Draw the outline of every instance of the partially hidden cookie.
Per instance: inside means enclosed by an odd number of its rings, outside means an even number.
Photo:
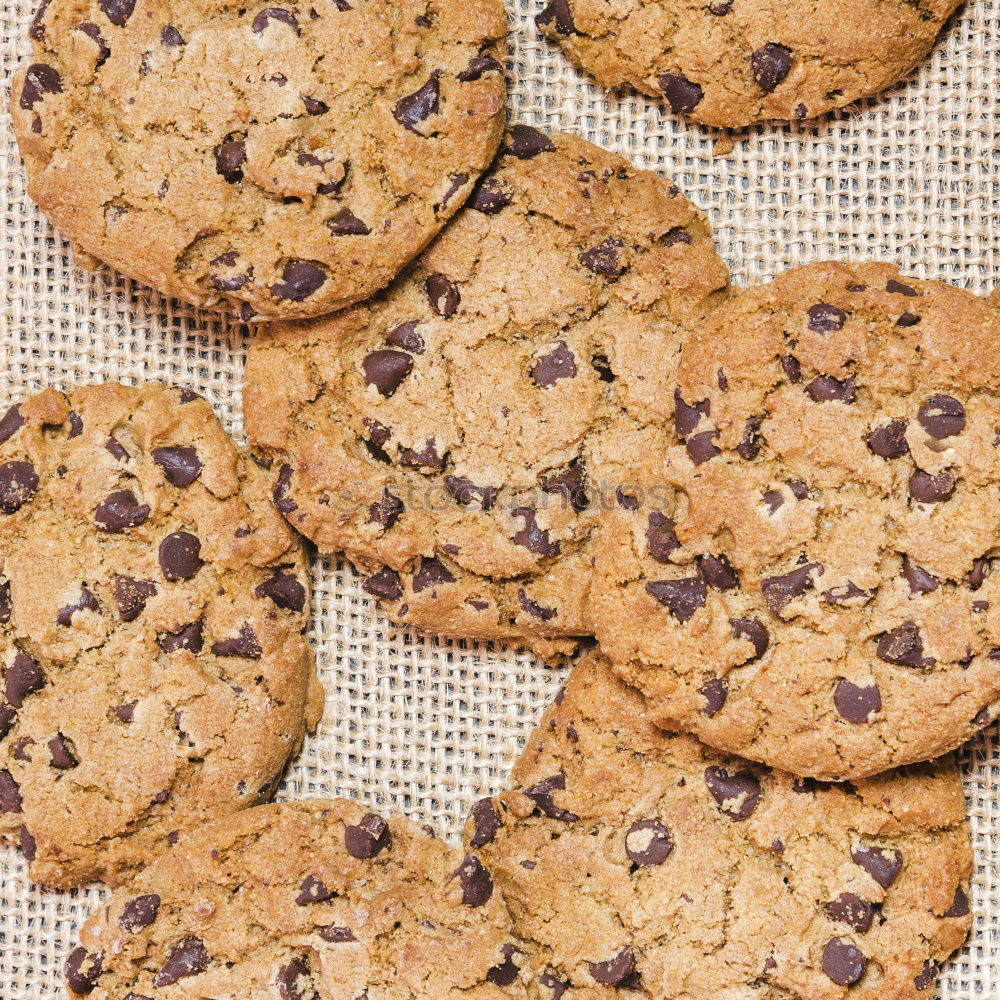
[[[80,945],[69,954],[64,975],[72,996],[104,1000],[195,997],[276,998],[283,1000],[347,1000],[366,997],[386,1000],[494,1000],[523,997],[526,991],[507,976],[508,956],[514,948],[509,916],[488,872],[475,857],[456,854],[428,830],[398,816],[386,820],[357,803],[340,800],[311,800],[262,806],[198,831],[120,890],[83,926]]]
[[[907,0],[818,0],[809,4],[799,0],[710,0],[701,4],[682,0],[649,0],[624,5],[616,0],[550,0],[535,20],[546,36],[558,42],[570,57],[606,87],[629,86],[666,102],[674,112],[716,127],[741,127],[763,119],[806,119],[877,93],[908,74],[928,54],[943,25],[962,0],[935,0],[917,5]]]
[[[65,888],[97,879],[118,885],[193,827],[268,798],[322,710],[322,694],[305,637],[310,601],[309,571],[301,544],[273,509],[263,472],[226,436],[208,403],[191,393],[152,384],[137,389],[110,383],[62,393],[50,389],[9,408],[0,420],[0,835],[21,846],[34,881]]]
[[[616,511],[607,517],[591,606],[602,646],[624,679],[643,691],[657,723],[692,731],[711,745],[802,774],[837,780],[862,776],[950,751],[995,718],[1000,708],[1000,574],[992,574],[1000,546],[1000,361],[1000,314],[972,294],[934,281],[907,279],[891,266],[825,263],[794,270],[722,307],[684,347],[675,414],[676,429],[685,439],[662,470],[674,497],[662,510]]]
[[[77,259],[91,267],[101,260],[134,279],[195,305],[236,311],[242,318],[317,315],[357,302],[385,285],[428,243],[465,199],[497,149],[505,121],[505,16],[500,0],[334,0],[248,5],[227,2],[206,6],[181,0],[42,0],[30,29],[34,60],[14,75],[10,106],[33,200],[77,249]]]
[[[586,606],[597,512],[603,504],[616,502],[672,442],[672,401],[662,388],[673,379],[680,342],[727,287],[727,272],[716,253],[707,221],[670,183],[578,138],[516,125],[496,166],[477,187],[468,205],[414,265],[382,295],[355,309],[315,322],[277,325],[256,337],[247,363],[245,409],[251,445],[271,462],[275,504],[323,552],[343,552],[368,576],[364,589],[383,602],[392,619],[445,635],[526,641],[545,653],[567,648],[563,639],[592,631]]]
[[[515,960],[541,1000],[565,997],[756,998],[767,1000],[896,1000],[932,995],[940,966],[963,942],[971,924],[968,890],[973,863],[962,785],[956,764],[945,760],[853,784],[831,785],[791,776],[712,751],[687,734],[669,735],[648,722],[641,696],[618,681],[603,658],[593,654],[580,662],[515,766],[508,791],[475,805],[466,841],[488,868],[510,909],[522,946]]]

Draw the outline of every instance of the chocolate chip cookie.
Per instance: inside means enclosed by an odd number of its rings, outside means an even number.
[[[961,781],[954,762],[942,761],[848,785],[830,785],[781,773],[709,750],[688,734],[667,735],[647,721],[642,697],[617,679],[601,656],[583,659],[530,740],[511,777],[512,790],[476,805],[468,827],[468,848],[490,868],[523,943],[513,961],[536,980],[542,1000],[578,993],[591,997],[640,996],[664,998],[759,997],[763,1000],[892,1000],[930,996],[941,964],[964,940],[971,924],[968,889],[973,863]]]
[[[126,997],[276,997],[285,1000],[339,1000],[358,997],[494,1000],[526,994],[506,976],[508,954],[513,950],[509,915],[486,870],[475,857],[456,854],[430,832],[403,818],[383,819],[355,802],[313,800],[260,807],[196,832],[119,892],[83,926],[82,944],[69,955],[64,974],[72,995],[108,1000]]]
[[[278,324],[256,337],[247,364],[245,408],[251,444],[271,463],[275,504],[323,552],[343,551],[368,576],[363,588],[383,603],[393,619],[445,635],[526,641],[546,655],[566,648],[565,638],[592,632],[586,605],[597,511],[614,494],[626,495],[643,468],[673,440],[671,399],[661,389],[674,375],[680,342],[728,285],[705,218],[668,182],[576,137],[516,125],[510,132],[500,159],[441,237],[384,294],[356,309],[310,323]]]
[[[309,616],[309,573],[302,547],[271,505],[263,472],[225,434],[208,404],[190,392],[152,384],[138,389],[110,383],[61,394],[51,389],[6,410],[0,425],[0,837],[20,845],[35,881],[64,888],[99,879],[118,885],[190,829],[210,819],[266,800],[322,710],[322,694],[303,632]]]
[[[30,31],[35,55],[14,77],[10,110],[29,177],[29,194],[75,246],[82,264],[100,260],[164,293],[200,306],[234,310],[242,317],[315,316],[361,300],[385,285],[422,249],[463,202],[498,147],[505,120],[503,67],[506,20],[500,0],[341,0],[250,6],[226,1],[205,7],[182,0],[42,0]]]
[[[665,507],[608,513],[592,602],[598,637],[623,678],[644,692],[657,723],[692,731],[708,744],[802,774],[834,780],[862,776],[943,754],[971,736],[1000,712],[1000,574],[992,574],[1000,545],[996,512],[1000,505],[1000,314],[977,297],[944,284],[906,278],[887,265],[848,266],[829,262],[794,270],[722,307],[684,348],[673,420],[684,445],[675,447],[663,472],[675,492]]]
[[[648,0],[623,5],[615,0],[550,0],[535,20],[541,30],[606,87],[629,86],[664,101],[674,112],[716,127],[741,127],[762,119],[807,119],[880,91],[905,76],[927,55],[943,25],[962,0],[873,0],[866,2],[751,0]]]

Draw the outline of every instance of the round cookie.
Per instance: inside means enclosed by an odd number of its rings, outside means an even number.
[[[606,519],[592,605],[598,638],[624,679],[644,692],[658,724],[692,731],[713,746],[805,775],[838,780],[862,776],[950,751],[996,717],[1000,706],[1000,574],[991,575],[1000,547],[1000,362],[1000,314],[972,294],[937,282],[904,278],[892,266],[825,263],[794,270],[768,285],[749,290],[717,312],[682,351],[675,424],[686,445],[676,447],[662,473],[674,497],[660,509],[612,512]]]
[[[403,818],[383,819],[357,803],[340,800],[311,800],[258,807],[194,833],[120,891],[82,927],[82,944],[69,955],[65,969],[71,995],[100,1000],[119,1000],[123,997],[277,997],[286,1000],[338,1000],[370,996],[386,1000],[497,1000],[525,995],[506,975],[508,954],[513,950],[509,915],[486,870],[475,858],[458,856],[430,832]]]
[[[90,267],[101,260],[127,275],[195,305],[233,310],[243,318],[316,316],[357,302],[384,286],[427,244],[462,203],[498,148],[505,118],[504,47],[506,20],[500,0],[329,0],[278,5],[203,4],[187,0],[43,0],[30,30],[35,60],[14,76],[10,106],[34,201],[77,248],[78,258]]]
[[[660,387],[673,379],[681,341],[728,286],[726,270],[716,253],[707,221],[670,183],[572,135],[552,136],[519,124],[511,130],[502,157],[446,231],[386,293],[356,309],[310,323],[280,324],[257,335],[247,363],[245,409],[251,445],[271,462],[277,507],[324,552],[343,551],[369,577],[364,589],[384,602],[392,619],[446,635],[528,642],[545,655],[567,648],[564,638],[592,632],[586,606],[598,509],[636,481],[674,439],[668,425],[673,403]]]
[[[187,830],[216,817],[266,800],[322,711],[322,694],[303,632],[309,619],[309,573],[302,546],[272,507],[263,472],[225,434],[207,402],[186,391],[151,384],[137,389],[109,383],[61,394],[51,388],[7,410],[0,423],[0,838],[20,844],[34,881],[64,889],[96,879],[119,885]]]
[[[856,783],[833,786],[794,777],[713,752],[688,734],[668,735],[648,722],[641,696],[618,681],[603,658],[594,654],[580,662],[513,769],[510,791],[476,804],[468,828],[468,842],[491,870],[524,945],[514,960],[535,982],[540,1000],[563,997],[752,998],[763,1000],[899,1000],[931,995],[940,966],[965,938],[971,924],[968,889],[973,863],[962,785],[954,762],[938,762]]]
[[[666,102],[674,112],[713,126],[732,128],[767,119],[806,119],[878,92],[906,76],[930,50],[943,25],[962,0],[932,0],[918,5],[906,0],[819,0],[815,2],[768,0],[647,0],[623,5],[615,0],[551,0],[536,19],[539,29],[562,46],[570,57],[606,87],[629,86]]]

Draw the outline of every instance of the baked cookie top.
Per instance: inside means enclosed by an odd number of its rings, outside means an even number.
[[[49,389],[5,411],[0,427],[0,836],[21,845],[35,881],[62,888],[98,879],[118,885],[190,828],[270,797],[288,761],[321,714],[322,695],[304,633],[309,613],[309,570],[300,544],[271,506],[263,472],[226,436],[208,403],[188,392],[151,384],[138,389],[109,383],[62,393]]]
[[[164,293],[201,306],[236,310],[242,318],[312,316],[350,305],[383,287],[420,251],[464,201],[481,171],[490,163],[503,133],[505,92],[502,67],[506,21],[500,0],[333,0],[270,6],[191,0],[43,0],[31,29],[35,61],[14,75],[11,109],[34,200],[88,261],[96,258]]]
[[[931,995],[940,965],[963,942],[971,923],[967,891],[973,863],[961,780],[953,762],[938,762],[849,785],[829,785],[787,775],[714,752],[687,734],[669,735],[647,721],[642,697],[616,679],[604,658],[593,654],[582,661],[528,743],[511,776],[512,790],[476,804],[468,827],[468,843],[490,870],[511,911],[523,951],[513,959],[535,982],[542,1000],[574,994],[590,997],[652,996],[669,1000],[750,996],[764,1000],[897,1000]]]
[[[722,307],[684,348],[674,423],[686,446],[674,448],[663,475],[673,483],[674,498],[660,510],[619,511],[607,516],[592,606],[601,645],[625,679],[642,690],[658,723],[693,731],[708,744],[805,775],[842,780],[933,757],[954,748],[995,717],[1000,705],[1000,575],[991,574],[1000,546],[1000,362],[1000,313],[967,292],[940,283],[904,278],[891,266],[825,263],[794,270]]]
[[[592,631],[586,608],[597,510],[639,477],[672,440],[672,401],[661,388],[674,377],[680,342],[727,285],[727,271],[715,252],[708,222],[670,183],[582,140],[515,125],[500,159],[441,237],[383,294],[358,308],[311,323],[280,324],[258,333],[247,363],[245,409],[251,445],[271,461],[277,506],[324,552],[342,551],[370,577],[364,588],[385,603],[394,619],[447,635],[528,640],[544,652],[559,648],[555,640]]]
[[[716,127],[741,127],[762,119],[807,119],[878,92],[903,77],[928,53],[945,21],[962,0],[867,0],[863,2],[776,0],[644,0],[626,5],[615,0],[552,0],[536,18],[539,28],[563,47],[570,57],[606,87],[628,86],[666,101],[673,111]]]
[[[187,997],[277,997],[286,1000],[338,1000],[364,996],[396,1000],[497,1000],[524,996],[524,990],[509,980],[507,955],[513,950],[510,918],[488,872],[477,859],[454,853],[430,832],[403,818],[383,819],[356,802],[311,800],[262,806],[195,832],[112,897],[83,927],[80,946],[69,955],[65,976],[72,995],[99,1000],[119,1000],[126,996],[160,999]]]

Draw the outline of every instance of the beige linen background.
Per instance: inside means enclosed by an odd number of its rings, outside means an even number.
[[[928,63],[889,93],[813,124],[758,128],[737,135],[733,152],[716,157],[712,132],[682,123],[645,98],[611,96],[597,90],[536,32],[533,19],[543,0],[508,0],[513,54],[509,69],[512,112],[528,122],[578,133],[645,166],[666,172],[711,216],[721,252],[739,285],[771,276],[788,266],[826,258],[885,259],[918,276],[946,280],[984,295],[1000,276],[1000,242],[995,234],[1000,182],[998,94],[1000,90],[1000,0],[971,0],[950,23]],[[561,674],[507,649],[437,641],[387,630],[350,568],[330,562],[316,564],[313,636],[327,693],[325,716],[279,796],[349,795],[436,825],[443,834],[457,837],[465,810],[477,797],[500,786],[520,744],[559,685]],[[241,386],[247,331],[161,297],[103,270],[93,275],[75,266],[67,246],[29,201],[6,112],[0,122],[0,406],[47,386],[110,379],[159,379],[201,390],[233,433],[241,435]],[[0,849],[0,999],[29,1000],[63,996],[59,972],[82,918],[101,893],[49,893],[31,886],[17,854]],[[941,979],[941,998],[1000,998],[1000,759],[995,726],[961,755],[978,857],[972,892],[976,921],[970,943]],[[6,93],[14,66],[27,54],[26,29],[32,10],[30,0],[8,0],[0,12],[0,52]]]

